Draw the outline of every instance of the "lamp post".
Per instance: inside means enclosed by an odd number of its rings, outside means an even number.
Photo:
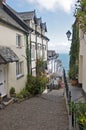
[[[68,40],[69,41],[71,41],[70,37],[71,35],[71,33],[69,29],[66,33]]]

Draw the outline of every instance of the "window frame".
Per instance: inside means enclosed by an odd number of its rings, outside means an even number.
[[[24,76],[24,62],[23,61],[20,61],[16,62],[16,75],[17,79],[23,76]]]

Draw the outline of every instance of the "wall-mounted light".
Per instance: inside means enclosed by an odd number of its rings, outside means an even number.
[[[70,30],[69,29],[66,33],[68,40],[72,41],[71,40],[70,38],[71,34]]]

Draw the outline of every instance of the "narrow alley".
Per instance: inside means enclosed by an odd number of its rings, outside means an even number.
[[[0,111],[0,130],[69,130],[68,114],[67,111],[66,106],[65,99],[63,95],[63,89],[58,89],[60,90],[53,90],[47,93],[45,93],[41,95],[31,98],[28,100],[24,101],[20,103],[15,103],[8,105],[5,109],[1,110]]]

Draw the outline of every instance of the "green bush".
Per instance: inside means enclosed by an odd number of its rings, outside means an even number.
[[[19,93],[15,96],[20,99],[24,99],[22,94],[20,93]]]
[[[29,91],[32,95],[34,95],[42,93],[46,86],[46,84],[48,81],[48,79],[44,76],[40,76],[34,77],[30,75],[28,75],[27,78],[26,88],[28,92]]]
[[[78,77],[78,65],[74,65],[76,64],[72,65],[69,71],[69,78],[74,80],[75,79],[79,78]]]
[[[10,94],[14,94],[15,93],[15,89],[16,88],[12,87],[10,89]]]
[[[21,92],[17,94],[17,98],[23,99],[26,98],[30,97],[30,95],[29,90],[28,92],[26,88],[24,88],[20,91]]]

